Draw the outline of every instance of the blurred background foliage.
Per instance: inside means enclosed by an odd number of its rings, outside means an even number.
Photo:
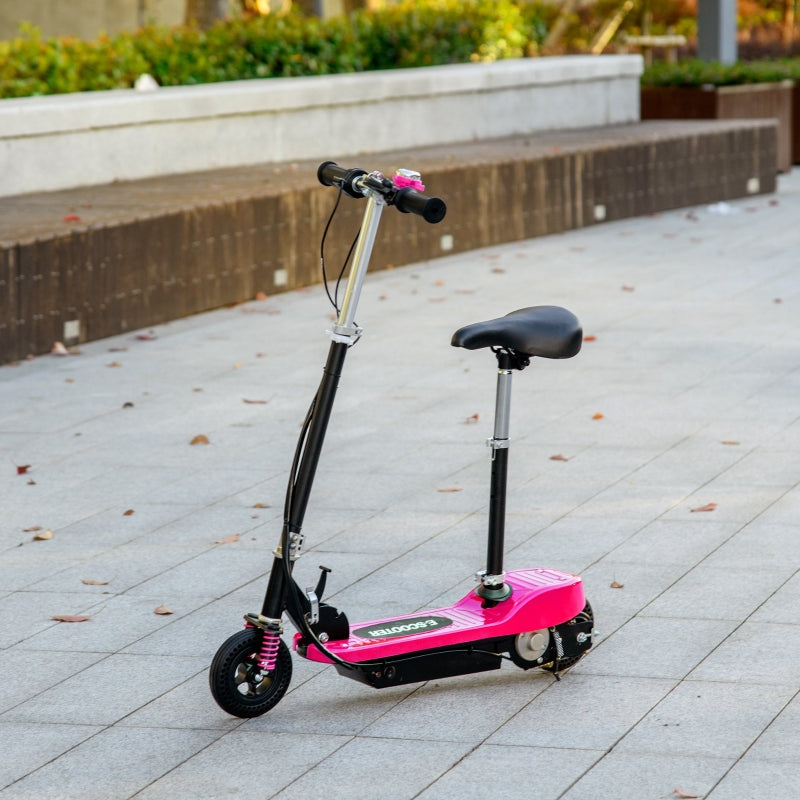
[[[256,78],[327,74],[567,53],[636,51],[625,43],[625,35],[676,33],[687,37],[679,55],[688,59],[696,46],[696,0],[428,0],[343,0],[344,13],[328,16],[320,14],[321,3],[310,0],[191,0],[187,7],[187,25],[168,27],[148,24],[134,31],[87,41],[73,37],[44,38],[36,27],[23,23],[16,38],[0,42],[0,98],[132,87],[138,76],[150,73],[162,87]],[[794,10],[797,0],[739,0],[739,46],[742,57],[790,55],[796,47]],[[687,80],[701,69],[690,64],[683,69]],[[598,34],[610,32],[607,43]]]

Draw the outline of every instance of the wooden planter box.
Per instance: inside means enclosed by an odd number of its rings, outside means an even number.
[[[793,103],[793,98],[800,98],[792,81],[731,86],[683,87],[643,87],[641,91],[641,119],[737,119],[774,118],[778,119],[777,166],[778,172],[788,172],[793,162],[800,158],[800,148],[793,133],[793,116],[798,114],[797,103]]]
[[[800,83],[796,83],[792,91],[793,100],[792,109],[792,160],[794,164],[800,164]]]

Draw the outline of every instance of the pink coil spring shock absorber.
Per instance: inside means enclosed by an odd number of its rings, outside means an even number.
[[[258,658],[258,665],[260,669],[266,672],[270,672],[275,669],[280,643],[280,637],[277,631],[265,629],[263,633],[263,637],[261,647]]]
[[[276,665],[280,644],[281,625],[279,620],[271,620],[259,614],[249,613],[245,615],[245,627],[252,629],[257,628],[263,630],[263,637],[257,660],[258,668],[269,673],[274,670]]]

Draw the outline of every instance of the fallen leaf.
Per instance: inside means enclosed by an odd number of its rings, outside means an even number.
[[[266,400],[254,399],[243,398],[243,402],[247,404],[266,404],[270,401]]]
[[[474,424],[478,422],[479,418],[479,414],[475,413],[464,420],[464,424]]]
[[[669,797],[675,798],[675,800],[696,800],[703,796],[688,792],[680,788],[675,788]]]
[[[773,302],[776,304],[780,304],[783,302],[781,298],[774,298]]]
[[[620,288],[624,291],[631,292],[635,291],[635,287],[628,285],[624,285]]]
[[[503,268],[497,267],[491,268],[491,272],[495,274],[504,274],[506,270]]]
[[[105,366],[112,368],[117,368],[122,366],[123,365],[119,362],[117,361],[113,361],[108,364]]]
[[[104,585],[108,585],[109,581],[97,579],[82,579],[82,583],[86,585],[94,585],[99,586]]]
[[[239,534],[235,534],[215,541],[216,544],[221,544],[234,543],[239,541],[240,536]]]
[[[129,401],[128,401],[124,403],[122,407],[123,409],[132,408],[134,407],[134,403]]]
[[[241,362],[236,362],[234,365],[234,369],[238,370],[242,368],[242,366]]]
[[[462,491],[463,490],[459,487],[449,487],[445,488],[441,488],[437,489],[438,492],[443,493],[453,493]]]
[[[770,206],[775,206],[779,205],[779,201],[775,199],[772,199],[768,201]]]
[[[724,440],[721,442],[724,446],[725,445],[733,446],[740,445],[740,442],[735,440]]]
[[[36,541],[45,541],[53,539],[54,535],[51,529],[47,529],[37,533],[33,538]]]
[[[210,443],[208,437],[201,434],[196,436],[190,441],[190,445],[197,445],[201,444],[206,445]]]
[[[29,479],[27,482],[27,485],[36,485],[36,483],[33,479]]]
[[[81,220],[80,216],[75,214],[67,214],[62,218],[64,222],[76,222]]]
[[[55,615],[51,617],[52,620],[61,622],[70,623],[75,623],[84,622],[92,618],[86,615]]]
[[[34,532],[41,531],[42,527],[38,525],[35,525],[24,529],[23,528],[23,532]]]
[[[709,512],[715,510],[717,507],[717,503],[712,502],[703,506],[691,509],[691,512],[695,513],[696,512]]]
[[[69,352],[65,345],[61,342],[57,341],[52,345],[51,354],[60,356],[64,356],[69,355]]]
[[[438,287],[444,286],[444,281],[440,279],[434,282],[434,285]]]
[[[596,420],[603,419],[604,415],[600,412],[596,412],[591,419]]]
[[[272,507],[268,504],[260,502],[258,502],[254,504],[253,508],[258,508],[260,509],[264,508],[268,508]]]
[[[107,350],[110,352],[127,352],[129,348],[127,347],[112,347]]]
[[[594,335],[587,335],[583,337],[583,341],[586,342],[593,342],[597,340],[597,337]]]
[[[134,509],[127,509],[123,514],[123,516],[131,516],[135,513]]]
[[[256,293],[255,298],[256,301],[265,301],[267,298],[267,294],[262,291],[260,291]]]
[[[611,582],[610,587],[611,588],[616,589],[620,589],[624,587],[624,584],[619,583],[615,580]]]
[[[16,467],[18,476],[19,475],[26,474],[31,467],[30,463],[25,465],[17,465]]]
[[[154,340],[158,338],[154,333],[150,332],[151,333],[145,333],[137,334],[135,338],[141,341],[150,341]]]
[[[561,461],[565,462],[568,461],[567,457],[561,454],[557,454],[550,457],[550,460],[557,461]]]
[[[167,605],[161,605],[154,610],[154,614],[161,615],[170,615],[174,613]]]

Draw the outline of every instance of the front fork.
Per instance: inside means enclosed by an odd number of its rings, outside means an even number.
[[[379,193],[364,189],[367,203],[341,308],[335,325],[331,332],[331,343],[321,382],[316,395],[305,439],[298,447],[299,463],[293,466],[289,484],[283,534],[275,555],[260,615],[245,615],[247,624],[265,629],[265,640],[274,634],[280,635],[283,612],[288,611],[291,617],[293,604],[288,604],[289,592],[294,592],[299,598],[304,597],[291,576],[294,560],[298,557],[302,538],[301,530],[347,350],[359,338],[361,331],[355,323],[355,316],[362,285],[366,275],[385,200]],[[292,620],[301,629],[302,620]],[[284,547],[290,547],[288,555],[284,553]],[[267,658],[268,663],[274,663],[274,658]]]
[[[312,414],[296,473],[291,475],[285,521],[285,531],[275,552],[271,571],[260,615],[249,614],[245,616],[246,624],[263,629],[265,633],[263,650],[268,647],[267,640],[276,639],[282,631],[281,619],[288,606],[288,595],[290,591],[301,594],[291,576],[291,570],[299,553],[302,540],[301,529],[332,409],[348,346],[345,342],[332,341],[320,385],[316,395]],[[269,644],[269,650],[262,659],[274,666],[275,655],[271,655],[271,647],[277,652],[277,644]],[[288,558],[283,551],[288,545],[289,549]],[[293,620],[297,626],[301,620]]]

